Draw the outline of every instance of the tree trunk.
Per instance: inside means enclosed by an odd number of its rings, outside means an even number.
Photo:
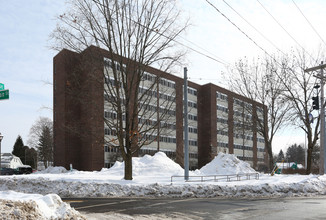
[[[274,166],[273,155],[272,150],[271,143],[269,140],[267,143],[267,149],[268,153],[269,163],[268,162],[269,167],[268,167],[270,172],[272,172],[272,170]]]
[[[125,174],[124,179],[126,180],[130,180],[134,179],[132,177],[132,155],[127,154],[125,160],[124,159],[125,168],[125,172],[124,172]]]
[[[307,162],[306,173],[308,176],[311,172],[311,167],[312,153],[313,149],[312,144],[308,144],[307,157]]]

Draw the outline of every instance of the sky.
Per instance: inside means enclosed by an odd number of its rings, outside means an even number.
[[[17,136],[21,135],[26,145],[30,128],[40,116],[52,118],[52,104],[53,100],[52,83],[53,74],[52,67],[53,58],[57,52],[50,49],[49,35],[56,25],[55,16],[63,13],[66,7],[65,1],[37,0],[14,0],[10,1],[0,0],[0,80],[10,92],[9,100],[0,101],[0,132],[4,137],[1,147],[2,152],[11,152]],[[326,12],[326,1],[316,0],[248,0],[244,1],[236,0],[210,0],[220,11],[260,46],[270,54],[277,52],[276,47],[286,52],[293,48],[303,47],[307,51],[312,52],[325,47],[325,43],[321,39],[326,40]],[[203,84],[210,82],[228,88],[223,76],[228,72],[225,64],[231,65],[243,57],[253,58],[264,55],[264,52],[251,41],[205,0],[179,0],[177,5],[183,12],[185,17],[189,17],[191,25],[183,39],[183,43],[205,54],[221,61],[221,63],[195,52],[189,51],[186,58],[189,78],[196,83]],[[297,129],[288,127],[280,131],[274,139],[273,150],[276,154],[281,149],[285,150],[291,143],[304,143],[304,133]],[[255,30],[238,15],[239,14],[252,25]],[[264,39],[255,29],[266,36],[269,40]],[[274,21],[271,15],[281,24],[283,29]],[[314,29],[310,25],[304,18],[306,17]],[[183,72],[175,74],[181,77]],[[300,8],[304,16],[300,12],[296,6]],[[270,41],[277,47],[272,46]]]

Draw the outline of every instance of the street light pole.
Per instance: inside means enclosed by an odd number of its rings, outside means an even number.
[[[188,130],[188,89],[187,73],[187,69],[185,66],[184,71],[184,136],[185,134],[184,143],[184,168],[185,180],[189,180],[189,150]]]
[[[1,169],[1,142],[4,136],[0,133],[0,171]],[[1,176],[1,172],[0,174]]]

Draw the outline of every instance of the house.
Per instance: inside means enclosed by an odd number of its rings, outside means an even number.
[[[1,167],[7,168],[11,168],[16,169],[16,168],[24,166],[24,165],[20,159],[20,158],[10,153],[2,153],[1,156]]]

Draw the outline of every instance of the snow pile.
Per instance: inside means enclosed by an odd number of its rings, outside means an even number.
[[[65,173],[68,171],[63,167],[59,166],[57,167],[53,167],[51,166],[47,168],[46,169],[41,171],[37,171],[37,174],[54,174]]]
[[[227,175],[238,174],[251,173],[255,173],[256,171],[252,168],[251,168],[249,163],[243,161],[238,159],[235,155],[231,154],[225,154],[221,152],[212,160],[212,161],[200,169],[200,172],[204,175]]]
[[[69,204],[63,202],[59,196],[55,194],[49,194],[44,196],[39,194],[25,194],[12,191],[0,191],[0,218],[3,219],[86,219],[78,213],[78,212],[71,208]]]
[[[146,155],[142,157],[133,157],[132,160],[133,172],[133,176],[164,176],[181,175],[185,174],[183,168],[168,157],[167,157],[165,153],[161,152],[157,152],[154,156]],[[108,174],[112,174],[124,176],[124,162],[117,162],[109,169],[103,170]]]

